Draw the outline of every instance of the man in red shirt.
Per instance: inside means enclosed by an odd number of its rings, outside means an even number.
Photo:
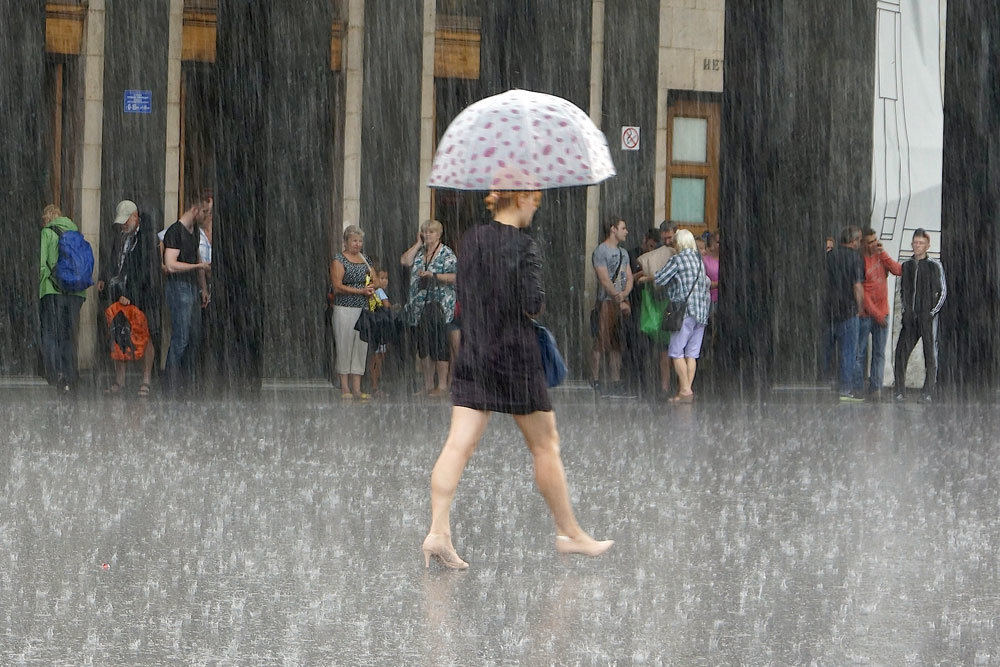
[[[861,250],[865,268],[864,292],[859,329],[859,339],[857,349],[857,364],[855,374],[855,390],[859,392],[863,390],[867,359],[869,336],[872,343],[871,365],[869,376],[869,392],[874,398],[879,396],[883,386],[883,374],[888,333],[888,320],[889,310],[887,294],[887,276],[889,272],[900,277],[902,268],[900,263],[892,259],[879,242],[876,232],[870,228],[863,229]]]

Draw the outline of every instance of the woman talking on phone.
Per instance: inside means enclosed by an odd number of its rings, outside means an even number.
[[[431,475],[431,526],[422,546],[426,566],[433,557],[449,568],[464,569],[469,565],[457,554],[451,540],[450,509],[460,478],[486,427],[492,411],[512,414],[533,457],[536,483],[554,519],[556,532],[555,548],[558,552],[598,556],[612,546],[612,540],[598,541],[583,531],[574,518],[559,448],[559,439],[532,319],[542,311],[544,303],[541,261],[536,243],[526,232],[543,195],[538,191],[492,191],[484,200],[494,219],[469,231],[463,238],[462,255],[458,263],[458,297],[462,305],[462,337],[453,372],[451,428]]]
[[[456,299],[455,288],[457,261],[455,253],[441,241],[443,229],[441,223],[435,220],[426,220],[421,225],[417,241],[401,257],[401,264],[410,268],[409,295],[405,313],[408,325],[413,328],[415,340],[423,374],[423,389],[418,393],[433,396],[447,396],[449,385],[449,364],[450,354],[447,335],[447,331],[454,320]],[[437,376],[437,389],[434,384],[435,372]]]

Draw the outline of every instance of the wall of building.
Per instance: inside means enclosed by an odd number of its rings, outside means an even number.
[[[0,207],[4,236],[4,260],[0,264],[0,373],[14,375],[34,373],[37,367],[38,351],[37,321],[39,237],[46,175],[42,136],[45,125],[42,104],[43,59],[45,41],[42,3],[23,2],[10,5],[0,23],[0,48],[5,50],[0,59],[0,136]]]
[[[939,374],[945,382],[967,391],[978,391],[989,386],[995,388],[1000,380],[1000,355],[997,348],[997,332],[1000,327],[1000,203],[1000,128],[996,121],[1000,112],[997,82],[1000,78],[1000,23],[995,12],[984,14],[980,3],[969,0],[949,0],[947,24],[944,121],[944,144],[941,259],[947,275],[948,298],[941,316]]]
[[[740,387],[757,389],[779,383],[814,380],[820,352],[824,238],[845,225],[865,220],[870,209],[871,111],[875,49],[873,9],[868,0],[852,0],[828,6],[806,5],[793,1],[749,0],[726,5],[726,87],[723,93],[723,128],[722,209],[725,213],[722,252],[724,282],[719,305],[728,377],[738,379]]]
[[[197,85],[214,89],[218,101],[198,111],[212,127],[217,238],[216,300],[221,304],[215,354],[240,377],[315,377],[321,373],[319,333],[329,260],[344,222],[361,223],[371,253],[390,266],[410,241],[433,200],[422,180],[432,148],[455,104],[520,86],[562,95],[594,115],[607,134],[620,175],[597,188],[548,192],[534,231],[548,259],[549,322],[582,377],[589,337],[584,326],[593,284],[589,260],[600,212],[620,211],[633,228],[633,242],[666,215],[667,104],[677,91],[721,94],[723,113],[722,227],[730,287],[723,292],[723,318],[732,333],[729,364],[745,386],[812,378],[817,362],[818,273],[789,268],[786,257],[797,253],[808,266],[819,262],[817,239],[840,227],[846,212],[864,211],[868,200],[873,9],[867,0],[852,0],[822,10],[790,1],[654,0],[612,4],[599,0],[559,0],[544,7],[529,1],[475,4],[481,23],[479,80],[443,79],[431,77],[435,1],[415,0],[390,8],[364,0],[346,0],[335,18],[327,1],[303,0],[281,7],[219,0],[216,42],[196,48],[204,74]],[[158,226],[174,219],[189,170],[185,169],[183,71],[183,0],[157,0],[138,6],[123,0],[91,0],[83,10],[80,43],[69,70],[79,74],[65,103],[80,126],[73,135],[72,207],[87,238],[106,251],[112,207],[127,195],[156,213]],[[945,166],[946,220],[991,210],[992,136],[982,123],[989,100],[967,99],[969,90],[990,88],[973,82],[950,90],[949,144],[969,134],[983,138]],[[35,39],[2,41],[17,68],[3,68],[15,90],[42,55],[46,38],[37,31],[38,6],[25,2],[3,28]],[[47,161],[42,146],[23,141],[0,158],[25,185],[10,206],[23,208],[36,198],[32,164]],[[35,313],[22,296],[33,289],[34,274],[13,272],[5,306],[16,324],[3,334],[12,341],[34,326]],[[981,262],[975,242],[994,243],[992,227],[985,222],[944,243],[954,262]],[[955,359],[984,359],[986,342],[964,332],[990,328],[959,325],[948,353]],[[24,94],[25,104],[4,115],[6,138],[33,126],[42,97]],[[98,353],[95,300],[85,310],[80,360],[89,367]],[[122,91],[131,87],[153,91],[153,113],[141,116],[121,113]],[[992,63],[995,45],[958,39],[954,57]],[[623,124],[642,128],[641,150],[628,154],[619,147]],[[957,1],[949,31],[971,31],[972,11]],[[3,343],[3,373],[21,373],[33,370]],[[980,71],[951,62],[948,76],[959,82]],[[983,177],[982,198],[970,197],[963,184]],[[402,271],[394,282],[397,295],[406,287]],[[115,34],[115,49],[105,49],[105,34]],[[22,251],[38,241],[33,229]]]

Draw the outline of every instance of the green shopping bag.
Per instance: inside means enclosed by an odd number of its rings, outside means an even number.
[[[661,326],[664,312],[670,305],[669,299],[657,300],[654,294],[655,288],[651,285],[645,285],[641,295],[640,330],[655,342],[663,344],[669,343],[670,337],[670,332],[662,330]]]

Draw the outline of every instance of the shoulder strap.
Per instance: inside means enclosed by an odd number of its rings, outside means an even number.
[[[613,285],[616,282],[619,275],[623,259],[623,251],[619,247],[619,258],[618,262],[614,276],[611,281]]]

